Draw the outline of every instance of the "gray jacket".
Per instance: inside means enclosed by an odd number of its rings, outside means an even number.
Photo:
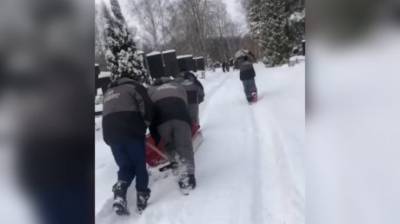
[[[167,121],[175,119],[185,121],[191,124],[190,117],[188,111],[188,106],[187,95],[185,89],[179,84],[175,82],[169,82],[158,86],[154,86],[149,88],[148,92],[154,106],[154,119],[153,121],[155,125],[159,125]]]
[[[190,105],[195,104],[199,104],[204,101],[204,89],[202,85],[197,79],[195,75],[190,72],[184,72],[181,76],[181,77],[176,79],[176,81],[184,87],[186,91],[187,95],[188,104]]]
[[[149,125],[152,119],[152,103],[145,88],[140,84],[128,78],[122,78],[110,84],[109,88],[105,93],[103,105],[103,134],[104,140],[108,143],[117,143],[126,142],[133,138],[144,138],[147,126]]]

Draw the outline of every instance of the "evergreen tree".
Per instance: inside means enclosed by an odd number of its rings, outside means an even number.
[[[110,0],[111,6],[111,11],[103,2],[102,9],[104,24],[104,28],[105,48],[106,52],[105,54],[107,65],[112,74],[112,79],[116,79],[120,77],[129,77],[142,83],[148,81],[148,76],[146,70],[144,69],[143,62],[137,52],[137,50],[133,35],[128,28],[126,21],[122,13],[118,0]]]
[[[295,20],[289,21],[290,18],[293,14],[294,9],[298,10],[298,7],[291,7],[294,5],[299,5],[300,1],[296,0],[292,1],[282,0],[251,0],[248,9],[248,16],[251,32],[255,40],[258,41],[263,52],[263,62],[268,66],[278,66],[287,63],[292,53],[293,48],[301,45],[301,42],[304,38],[305,28],[304,21],[304,17],[302,18],[295,15]]]
[[[297,9],[290,15],[289,20],[289,39],[292,45],[291,48],[296,50],[293,55],[298,55],[302,54],[305,49],[301,49],[303,48],[302,43],[304,39],[305,41],[305,10],[304,8]]]
[[[258,41],[262,40],[261,31],[264,25],[264,22],[262,16],[261,4],[261,0],[253,0],[250,2],[252,3],[248,5],[248,13],[250,30],[253,38],[254,39]]]
[[[263,60],[266,65],[275,66],[283,64],[287,62],[289,58],[290,46],[289,39],[286,31],[288,14],[286,11],[286,0],[262,0],[261,10],[263,11],[262,20],[264,21],[261,36],[262,34],[261,45],[264,52],[264,56]]]

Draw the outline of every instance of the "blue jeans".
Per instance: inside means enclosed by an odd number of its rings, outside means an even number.
[[[136,176],[136,187],[137,191],[146,191],[148,188],[148,175],[146,165],[145,142],[144,137],[143,139],[133,139],[128,143],[115,144],[111,144],[112,153],[116,162],[119,167],[118,176],[118,180],[128,182],[128,187]]]
[[[253,92],[257,92],[257,88],[255,82],[255,80],[254,79],[251,79],[247,80],[242,80],[242,82],[244,89],[245,94],[247,98],[247,99],[251,99],[252,98],[252,94]]]

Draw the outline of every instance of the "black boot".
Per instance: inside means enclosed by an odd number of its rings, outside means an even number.
[[[117,215],[129,215],[129,212],[127,206],[127,202],[126,197],[128,186],[129,186],[127,182],[123,181],[118,181],[113,187],[112,192],[113,190],[114,195],[114,199],[113,208]]]
[[[196,186],[196,180],[194,175],[193,174],[189,174],[182,177],[181,178],[179,181],[179,186],[181,190],[181,191],[184,195],[188,195],[190,190],[193,190]]]
[[[151,189],[148,189],[144,191],[137,191],[137,208],[140,214],[147,206],[147,202],[150,196],[151,191],[149,190]]]
[[[247,97],[248,104],[249,103],[253,102],[252,101],[252,97]]]
[[[187,176],[189,177],[189,179],[188,183],[191,189],[194,189],[196,186],[196,180],[194,175],[192,174]]]

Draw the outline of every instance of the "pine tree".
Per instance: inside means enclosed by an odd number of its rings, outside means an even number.
[[[262,40],[261,31],[264,25],[264,21],[262,19],[262,15],[261,4],[260,0],[252,0],[249,6],[248,7],[248,13],[250,30],[253,38],[254,39],[258,41]]]
[[[104,21],[104,33],[106,53],[105,54],[107,65],[112,74],[112,79],[116,79],[120,77],[129,77],[141,82],[148,82],[148,76],[146,70],[144,69],[143,62],[137,52],[137,50],[133,35],[128,28],[126,21],[122,13],[118,0],[110,0],[111,6],[111,12],[103,2],[102,10]]]
[[[294,1],[280,0],[251,0],[248,10],[248,17],[250,25],[250,29],[254,39],[259,43],[263,53],[263,62],[268,66],[278,66],[287,63],[291,54],[293,48],[299,40],[298,36],[302,34],[301,33],[298,28],[302,26],[295,26],[296,29],[292,30],[289,24],[289,17],[291,14],[289,4]],[[300,39],[304,38],[304,36]]]
[[[296,49],[296,52],[294,52],[294,55],[297,55],[302,54],[305,49],[301,49],[303,48],[302,43],[304,39],[305,41],[305,12],[304,5],[303,7],[299,7],[294,9],[289,18],[289,38],[292,45],[291,47],[292,49]]]
[[[288,14],[286,11],[286,0],[262,0],[261,10],[263,11],[262,18],[264,22],[262,30],[262,37],[261,44],[264,51],[264,63],[268,65],[273,66],[281,65],[287,62],[289,58],[290,46],[289,39],[286,31]]]

